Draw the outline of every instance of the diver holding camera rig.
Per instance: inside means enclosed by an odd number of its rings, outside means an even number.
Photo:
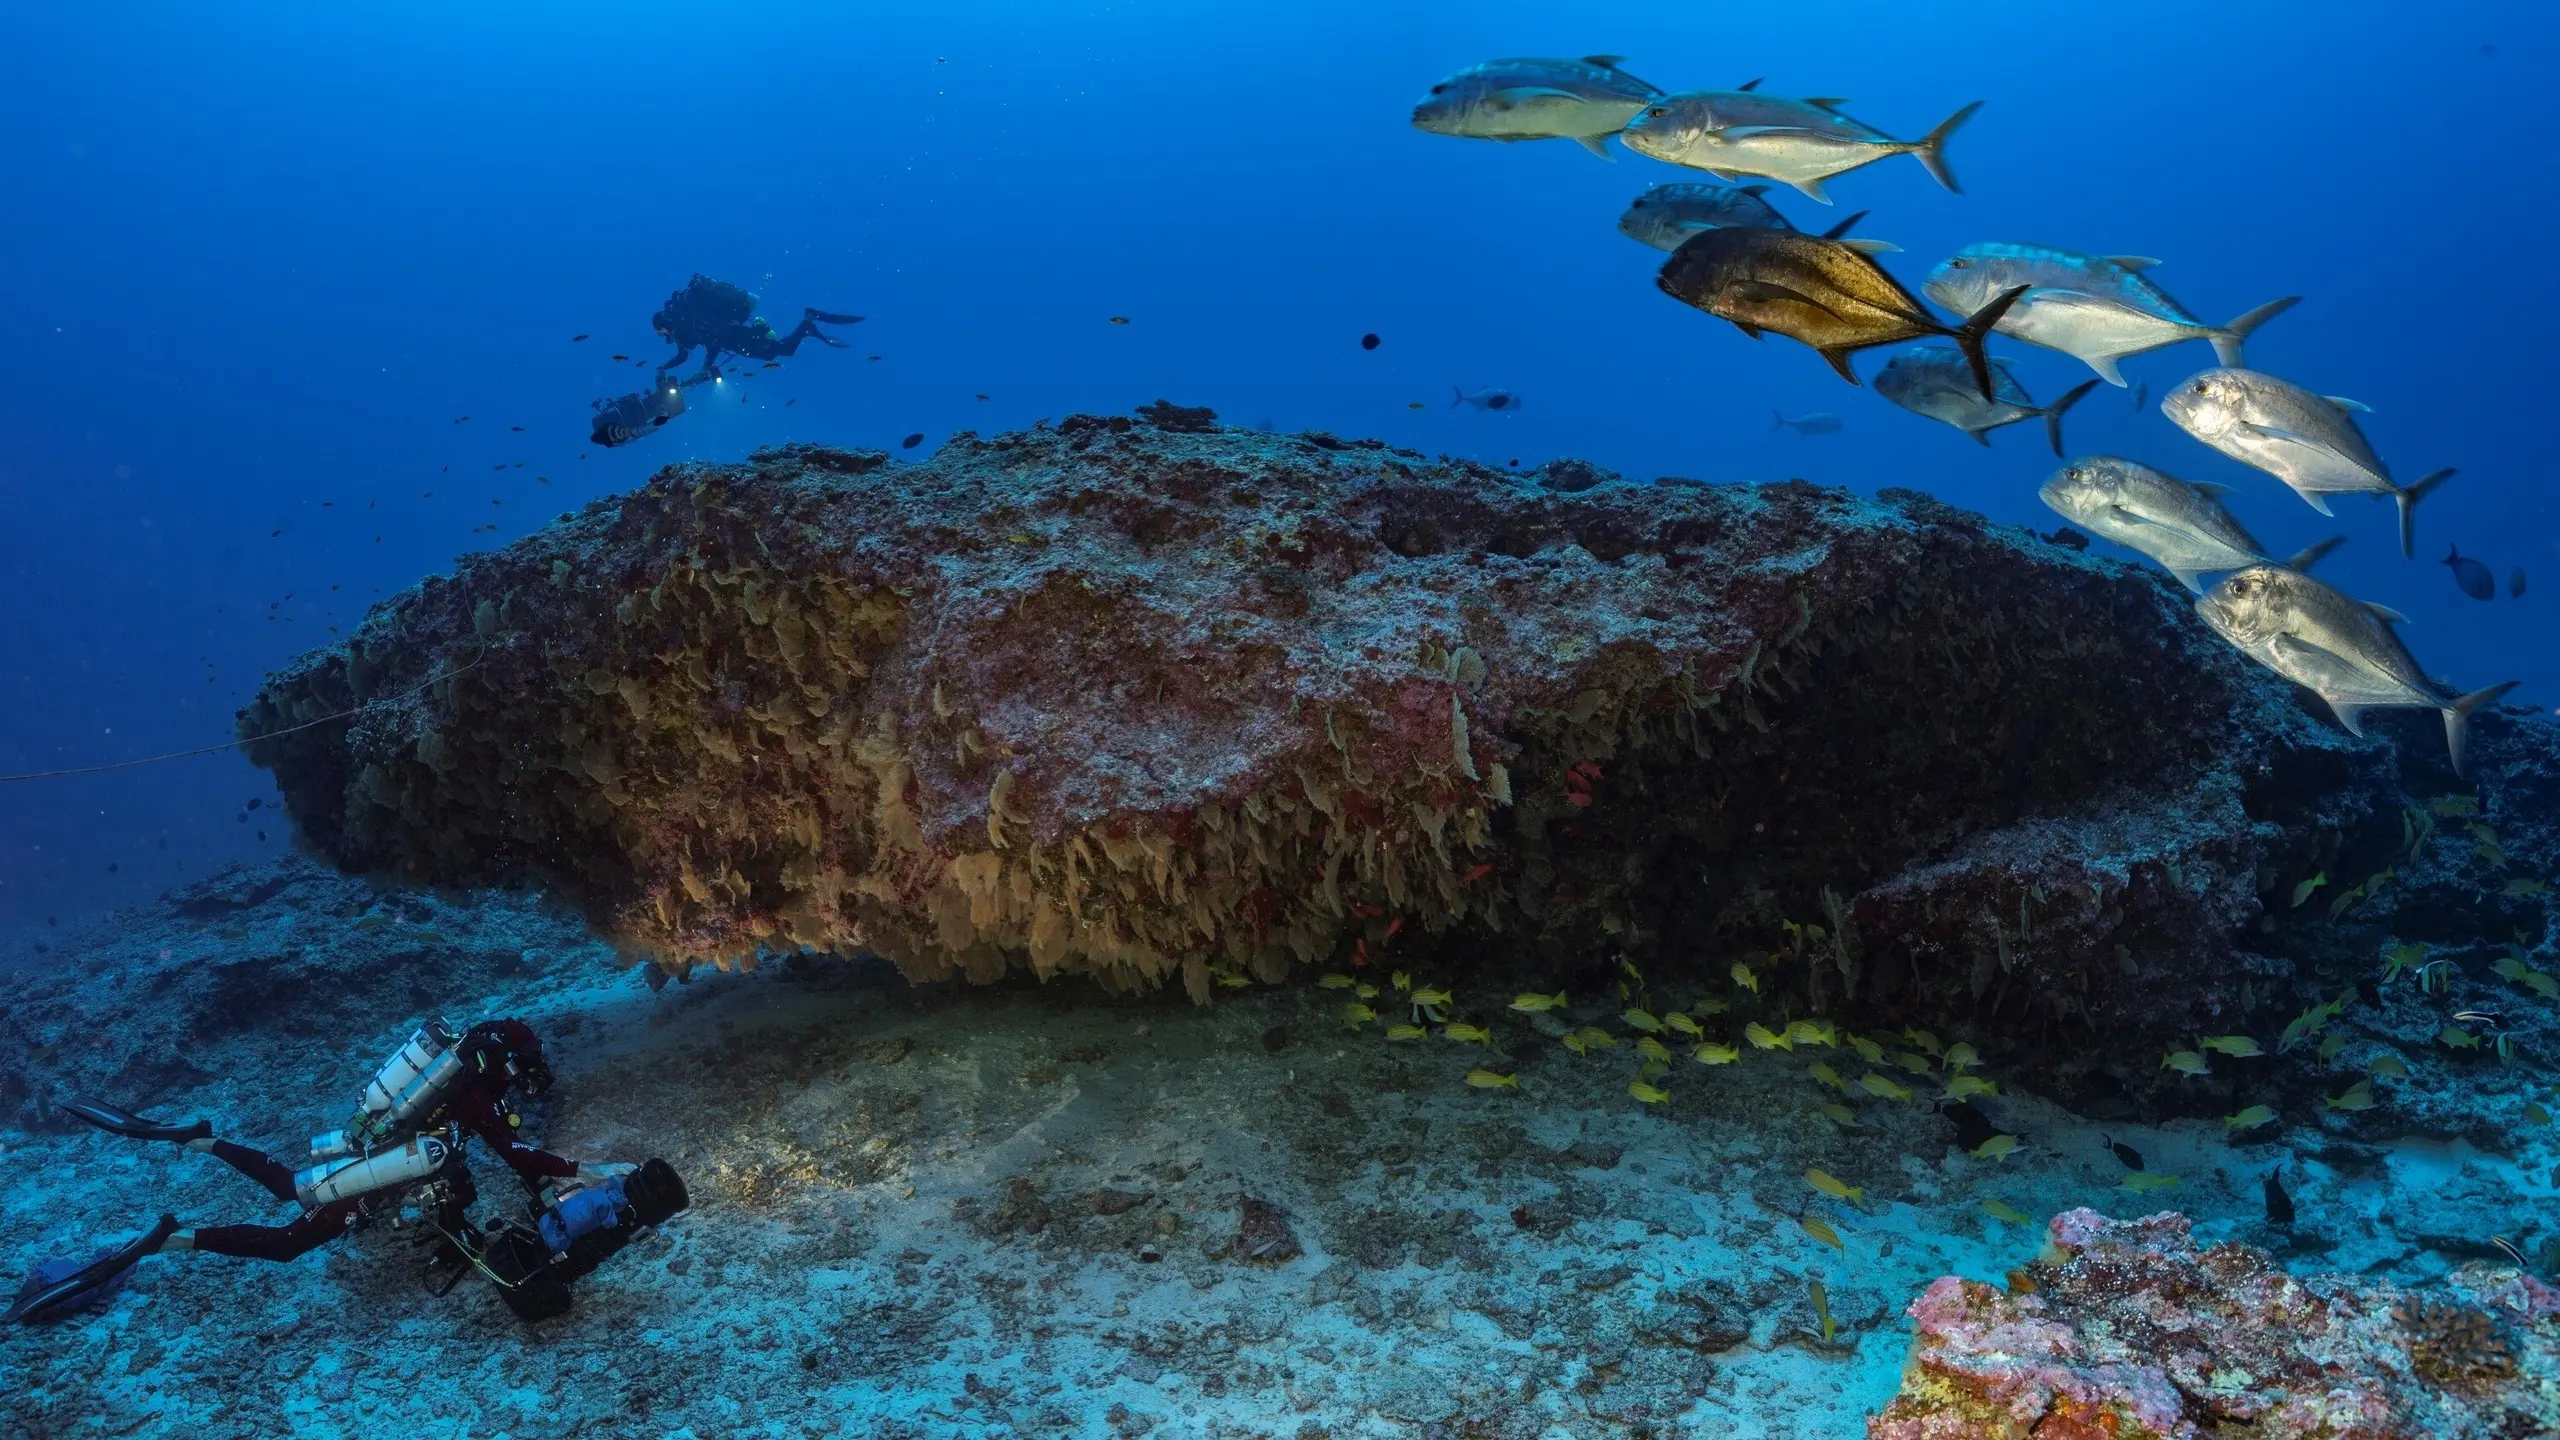
[[[0,1323],[59,1316],[114,1286],[147,1254],[190,1250],[278,1261],[294,1259],[374,1219],[428,1225],[441,1239],[428,1263],[428,1289],[442,1296],[474,1268],[489,1278],[518,1317],[538,1321],[570,1308],[569,1285],[637,1236],[690,1206],[686,1188],[667,1162],[586,1164],[516,1140],[522,1117],[506,1103],[512,1090],[537,1098],[553,1085],[539,1039],[523,1021],[501,1018],[457,1032],[440,1020],[425,1024],[375,1073],[351,1122],[311,1141],[313,1164],[298,1173],[265,1152],[214,1137],[208,1121],[174,1126],[83,1099],[61,1107],[100,1128],[129,1138],[174,1142],[214,1156],[305,1211],[289,1224],[183,1228],[166,1213],[148,1234],[81,1266],[59,1261],[39,1267]],[[521,1178],[529,1194],[530,1224],[499,1220],[483,1231],[466,1214],[478,1195],[462,1153],[466,1134],[478,1136]]]

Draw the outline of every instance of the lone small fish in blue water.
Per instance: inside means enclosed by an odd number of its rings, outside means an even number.
[[[903,438],[901,442],[901,449],[913,449],[920,445],[924,438],[923,434],[919,432],[910,434]]]
[[[1502,412],[1515,412],[1522,406],[1519,397],[1512,392],[1498,388],[1490,388],[1468,395],[1453,385],[1451,408],[1469,404],[1481,411]]]
[[[2522,567],[2516,567],[2511,572],[2508,584],[2510,598],[2521,598],[2525,593],[2527,586],[2526,573]]]
[[[1814,412],[1792,419],[1773,409],[1773,430],[1784,427],[1806,436],[1835,434],[1841,431],[1843,423],[1840,417],[1826,412]]]
[[[2497,589],[2495,577],[2486,565],[2475,559],[2459,556],[2458,547],[2449,545],[2447,557],[2441,563],[2450,569],[2457,585],[2463,593],[2476,600],[2489,601],[2496,597]]]

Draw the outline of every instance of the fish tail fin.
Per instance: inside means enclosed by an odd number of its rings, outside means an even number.
[[[2281,568],[2305,574],[2317,563],[2346,542],[2344,536],[2331,536],[2314,543],[2281,562]]]
[[[1965,106],[1944,120],[1913,146],[1912,153],[1944,188],[1953,193],[1962,193],[1961,188],[1947,164],[1943,149],[1947,140],[1980,109],[1983,102],[1975,101]]]
[[[2473,713],[2495,702],[2518,685],[2520,681],[2507,681],[2469,693],[2453,700],[2443,711],[2450,757],[2456,775],[2465,773],[2468,722]]]
[[[2064,454],[2062,421],[2065,413],[2102,381],[2094,377],[2071,390],[2044,411],[2044,422],[2050,446],[2055,456],[2060,459]]]
[[[2031,286],[2016,286],[1995,297],[1953,331],[1953,337],[1969,364],[1981,395],[1987,400],[1995,398],[1989,362],[1983,348],[1985,337],[2016,302]]]
[[[2234,319],[2209,337],[2220,365],[2232,368],[2243,367],[2243,345],[2256,328],[2299,303],[2301,296],[2288,296],[2259,306]]]
[[[1452,389],[1453,397],[1450,408],[1456,408],[1464,403],[1465,398],[1461,389],[1453,384]]]
[[[2457,472],[2450,467],[2431,473],[2407,488],[2394,488],[2391,492],[2398,506],[2401,542],[2404,558],[2414,558],[2414,511],[2416,504]]]
[[[1773,407],[1772,414],[1773,420],[1772,433],[1783,427],[1785,422],[1781,412]]]

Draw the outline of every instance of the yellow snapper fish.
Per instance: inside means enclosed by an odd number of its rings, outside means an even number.
[[[1516,1074],[1500,1074],[1480,1067],[1469,1071],[1465,1077],[1466,1083],[1473,1087],[1486,1089],[1497,1088],[1518,1088],[1519,1082]]]
[[[1879,1043],[1866,1037],[1853,1035],[1848,1038],[1851,1045],[1864,1061],[1871,1065],[1883,1062],[1886,1053]]]
[[[2033,1223],[2027,1215],[1996,1199],[1984,1199],[1980,1203],[1983,1210],[1997,1220],[2014,1225],[2027,1226]]]
[[[1740,1052],[1736,1047],[1714,1042],[1706,1042],[1694,1046],[1691,1051],[1692,1057],[1699,1063],[1709,1065],[1720,1065],[1733,1063],[1739,1059]]]
[[[2226,1035],[2206,1038],[2199,1042],[2201,1049],[2216,1051],[2237,1058],[2255,1057],[2264,1053],[2258,1042],[2246,1035]]]
[[[2128,1171],[2119,1181],[2120,1186],[2136,1193],[2148,1193],[2173,1187],[2179,1183],[2178,1176],[2146,1171]]]
[[[1854,1128],[1858,1126],[1855,1112],[1844,1105],[1834,1102],[1823,1102],[1817,1105],[1817,1110],[1840,1126]]]
[[[1375,999],[1379,993],[1377,986],[1363,983],[1355,985],[1353,993],[1362,1000]]]
[[[1949,1080],[1942,1098],[1953,1101],[1966,1101],[1978,1096],[1994,1095],[1998,1093],[1996,1083],[1986,1078],[1963,1074],[1958,1074]]]
[[[1816,1081],[1846,1095],[1848,1087],[1846,1083],[1827,1063],[1817,1062],[1809,1067],[1808,1074]]]
[[[1413,991],[1409,1001],[1414,1005],[1428,1007],[1446,1007],[1452,1003],[1452,993],[1444,988],[1423,988]]]
[[[1709,997],[1702,997],[1688,1007],[1690,1011],[1699,1016],[1712,1016],[1724,1013],[1730,1008],[1728,1003],[1721,998]]]
[[[1957,1042],[1946,1050],[1941,1059],[1944,1068],[1951,1072],[1962,1072],[1980,1063],[1978,1051],[1968,1042]]]
[[[2362,1111],[2371,1109],[2377,1103],[2373,1094],[2370,1080],[2360,1079],[2339,1095],[2326,1098],[2325,1104],[2327,1108],[2349,1111]]]
[[[2409,1072],[2404,1062],[2395,1054],[2385,1052],[2375,1056],[2368,1064],[2369,1073],[2376,1076],[2404,1079],[2408,1078]]]
[[[1667,1091],[1639,1079],[1631,1082],[1628,1087],[1628,1093],[1641,1102],[1649,1104],[1663,1103],[1670,1098]]]
[[[1755,994],[1759,994],[1759,984],[1756,974],[1746,965],[1740,962],[1735,962],[1729,972],[1736,983]]]
[[[1826,1288],[1819,1278],[1809,1280],[1809,1297],[1820,1323],[1823,1344],[1829,1345],[1834,1342],[1836,1331],[1835,1320],[1829,1308]]]
[[[1910,1051],[1896,1051],[1892,1058],[1897,1065],[1910,1073],[1924,1076],[1930,1074],[1934,1068],[1934,1063],[1929,1057]]]
[[[1814,1216],[1796,1217],[1796,1223],[1808,1236],[1845,1254],[1845,1245],[1838,1233],[1827,1223]]]
[[[1791,1047],[1798,1044],[1815,1044],[1831,1047],[1836,1046],[1836,1030],[1828,1025],[1805,1020],[1791,1021],[1784,1033]]]
[[[1376,1014],[1368,1005],[1355,1002],[1344,1006],[1341,1013],[1347,1027],[1357,1029],[1362,1024],[1377,1019]]]
[[[1560,1037],[1560,1043],[1578,1056],[1587,1056],[1590,1047],[1585,1036],[1578,1030]]]
[[[1641,1063],[1636,1078],[1649,1083],[1657,1080],[1667,1073],[1670,1067],[1667,1058],[1661,1059],[1647,1058]]]
[[[1650,1035],[1640,1036],[1637,1042],[1637,1052],[1648,1060],[1667,1062],[1670,1058],[1670,1052],[1659,1040]]]
[[[1427,1027],[1410,1024],[1395,1024],[1387,1027],[1384,1032],[1384,1038],[1390,1041],[1409,1041],[1423,1038],[1429,1033]]]
[[[1968,1152],[1976,1158],[2000,1161],[2019,1150],[2019,1143],[2014,1135],[1996,1134]]]
[[[1526,993],[1517,996],[1508,1008],[1523,1013],[1536,1013],[1563,1009],[1567,1003],[1567,996],[1563,990],[1550,995]]]
[[[2226,1130],[2232,1132],[2243,1132],[2274,1122],[2277,1114],[2268,1106],[2261,1104],[2253,1104],[2225,1118]]]
[[[1340,990],[1350,990],[1358,983],[1351,976],[1338,973],[1327,973],[1320,977],[1318,983],[1321,988]]]
[[[1467,1043],[1484,1043],[1490,1040],[1490,1033],[1481,1027],[1463,1023],[1454,1023],[1444,1026],[1442,1035],[1449,1040]]]
[[[1671,1031],[1691,1039],[1703,1038],[1703,1031],[1693,1018],[1682,1012],[1672,1011],[1661,1017],[1665,1026]]]
[[[2479,1037],[2453,1024],[2449,1023],[2442,1028],[2438,1034],[2439,1041],[2449,1048],[2460,1049],[2479,1049]]]
[[[2170,1069],[2189,1076],[2205,1076],[2211,1074],[2208,1062],[2200,1052],[2190,1050],[2170,1051],[2165,1057],[2161,1068]]]
[[[1589,1048],[1601,1050],[1614,1049],[1618,1043],[1616,1037],[1595,1026],[1584,1026],[1575,1032]]]
[[[1909,1102],[1912,1093],[1904,1087],[1870,1070],[1862,1075],[1859,1083],[1871,1095],[1899,1102]]]
[[[1412,983],[1412,978],[1409,971],[1398,970],[1394,972],[1391,977],[1393,988],[1400,993],[1410,991]]]
[[[1861,1200],[1863,1195],[1862,1188],[1849,1185],[1826,1171],[1816,1167],[1807,1169],[1804,1173],[1805,1180],[1811,1187],[1824,1194],[1855,1204]]]
[[[1929,1031],[1918,1029],[1906,1028],[1902,1033],[1905,1040],[1914,1047],[1934,1056],[1942,1054],[1944,1048],[1938,1039]]]
[[[1652,1014],[1640,1008],[1630,1007],[1622,1012],[1621,1018],[1635,1030],[1646,1033],[1658,1033],[1663,1027],[1662,1022]]]

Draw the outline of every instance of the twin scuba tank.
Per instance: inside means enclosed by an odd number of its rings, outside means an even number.
[[[449,1140],[433,1134],[410,1134],[422,1118],[434,1112],[467,1065],[459,1043],[463,1037],[440,1018],[421,1026],[380,1068],[364,1090],[361,1108],[343,1129],[314,1136],[309,1147],[316,1163],[295,1175],[297,1199],[308,1209],[424,1180],[442,1166],[452,1149]]]

